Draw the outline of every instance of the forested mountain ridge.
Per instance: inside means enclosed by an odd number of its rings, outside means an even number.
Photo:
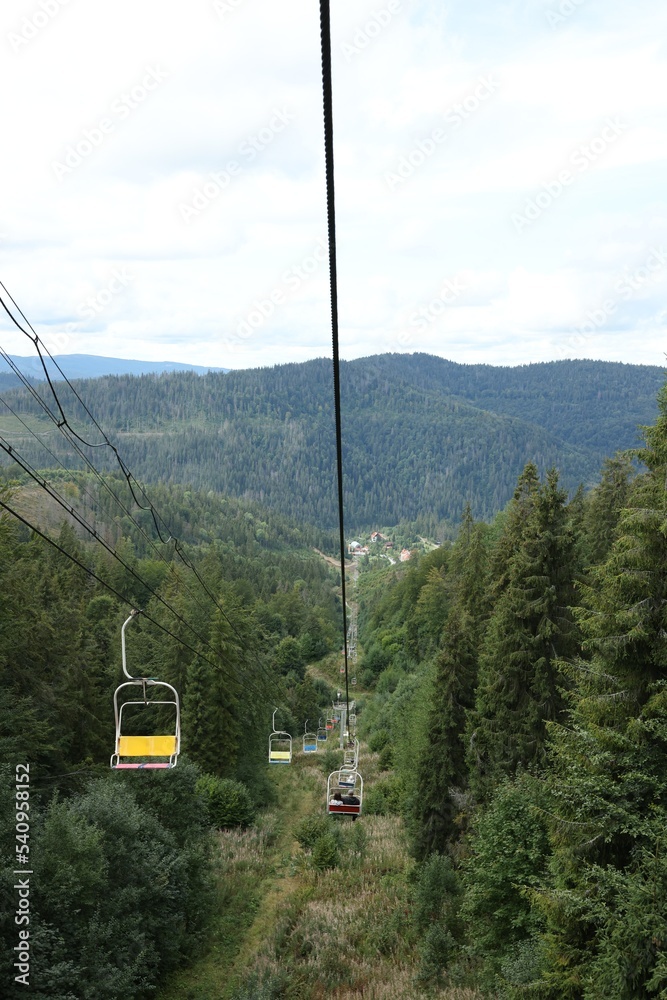
[[[534,461],[540,471],[557,466],[568,490],[595,482],[604,456],[638,444],[637,424],[649,424],[656,415],[655,396],[662,377],[659,368],[587,361],[567,361],[510,368],[460,365],[431,356],[389,354],[342,363],[341,381],[347,525],[353,529],[428,516],[457,522],[467,501],[476,517],[489,517],[504,506],[526,461]],[[331,363],[324,358],[303,363],[201,376],[185,373],[139,378],[121,376],[76,382],[77,390],[119,446],[127,464],[145,481],[181,482],[263,502],[295,519],[327,527],[336,523]],[[37,468],[52,464],[13,418],[0,415],[0,430]],[[39,415],[35,402],[22,389],[7,396],[18,413]],[[40,417],[37,427],[51,450],[65,461],[62,442]],[[69,414],[77,412],[78,404],[61,383],[58,390]],[[48,387],[40,387],[44,399],[48,400]]]
[[[160,361],[158,362],[83,354],[68,354],[64,355],[45,356],[44,360],[51,378],[58,379],[62,377],[60,371],[69,379],[90,378],[98,378],[103,376],[127,374],[137,376],[145,374],[160,374],[166,372],[188,372],[203,374],[209,371],[223,372],[228,370],[220,367],[195,365],[179,362]],[[24,375],[37,381],[46,380],[41,359],[36,356],[22,356],[10,355],[10,358]],[[18,376],[0,371],[0,379],[7,385],[19,385]]]

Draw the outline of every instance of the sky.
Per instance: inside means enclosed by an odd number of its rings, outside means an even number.
[[[573,357],[664,366],[667,319],[667,115],[667,5],[657,0],[389,0],[331,0],[340,352],[346,360],[386,352],[427,352],[459,362],[515,365]],[[165,360],[241,369],[331,355],[318,0],[4,0],[0,8],[0,73],[4,151],[0,164],[0,277],[53,354],[84,353],[158,361]],[[32,345],[2,317],[0,343],[10,354],[31,354]]]

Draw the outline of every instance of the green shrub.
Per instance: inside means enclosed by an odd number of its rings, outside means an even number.
[[[384,670],[378,677],[376,688],[378,694],[392,694],[396,689],[401,680],[404,675],[402,671],[393,666]]]
[[[289,985],[289,975],[286,971],[275,974],[271,974],[266,978],[259,977],[256,972],[251,974],[243,985],[237,988],[232,995],[231,1000],[282,1000]]]
[[[415,920],[418,929],[423,935],[420,947],[420,963],[418,979],[421,984],[441,985],[443,974],[459,951],[459,942],[462,938],[463,928],[460,913],[462,890],[449,856],[435,854],[426,859],[419,869],[414,890]]]
[[[417,978],[420,984],[441,985],[443,981],[443,976],[458,948],[457,944],[450,931],[439,922],[428,928],[420,946],[420,964]]]
[[[340,853],[337,839],[330,830],[318,838],[314,845],[312,853],[312,861],[314,866],[321,871],[328,869],[337,867],[340,859]]]
[[[382,750],[379,756],[378,764],[380,771],[389,771],[393,767],[394,759],[394,754],[392,746],[386,745]]]
[[[363,812],[369,815],[400,815],[402,811],[402,806],[404,799],[404,789],[402,779],[397,775],[393,774],[379,781],[364,793]]]
[[[415,920],[420,930],[424,931],[436,921],[451,914],[452,904],[461,897],[461,888],[450,858],[444,855],[434,854],[425,860],[418,871],[414,893],[415,911]]]
[[[326,776],[339,769],[342,763],[342,753],[339,749],[335,750],[327,748],[322,755],[320,761],[323,772]]]
[[[222,779],[206,773],[197,782],[196,787],[204,802],[210,822],[216,828],[225,828],[238,826],[246,827],[254,820],[254,806],[249,792],[245,785],[231,779]]]
[[[543,924],[542,913],[530,904],[530,891],[548,885],[548,870],[550,847],[543,814],[536,806],[541,806],[539,785],[529,776],[524,775],[499,787],[487,809],[480,817],[475,831],[470,841],[470,853],[462,865],[462,881],[466,892],[461,913],[470,930],[472,953],[481,956],[489,976],[498,972],[503,961],[517,953],[516,945],[526,940],[539,938]],[[531,954],[528,946],[524,956]]]
[[[295,831],[295,837],[304,850],[313,850],[316,843],[327,831],[329,825],[325,816],[321,816],[316,815],[304,818]]]
[[[352,824],[352,830],[349,839],[349,847],[351,852],[361,865],[366,857],[367,842],[367,835],[363,822],[356,822]]]
[[[381,753],[390,742],[390,735],[387,729],[382,728],[375,731],[368,740],[368,746],[371,752]]]

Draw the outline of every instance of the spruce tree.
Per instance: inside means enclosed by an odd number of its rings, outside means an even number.
[[[418,766],[417,791],[413,813],[414,853],[420,860],[433,853],[443,853],[458,831],[456,817],[461,807],[459,796],[467,781],[467,769],[461,736],[465,723],[466,710],[472,708],[477,664],[473,622],[461,604],[457,603],[452,607],[446,624],[441,648],[437,656],[431,708],[428,721],[427,742]]]
[[[626,453],[620,453],[612,458],[606,460],[603,466],[600,482],[590,493],[586,499],[583,522],[585,542],[585,556],[590,564],[597,565],[604,562],[616,537],[621,512],[626,504],[630,491],[633,469],[631,457]]]
[[[524,505],[525,523],[520,533],[519,544],[508,563],[506,587],[497,600],[483,644],[475,707],[469,716],[467,730],[468,758],[471,769],[471,785],[479,798],[486,799],[502,779],[513,776],[522,768],[534,769],[543,762],[547,720],[560,718],[563,708],[558,658],[571,652],[573,644],[573,623],[568,607],[574,603],[573,577],[575,568],[573,562],[574,539],[568,523],[565,492],[559,488],[557,473],[553,470],[547,474],[546,482],[529,495],[529,501]]]
[[[490,565],[491,586],[490,596],[494,601],[508,586],[510,564],[521,542],[540,484],[538,471],[534,462],[528,462],[524,468],[518,479],[515,491],[505,513],[503,529],[491,556]]]
[[[620,519],[617,538],[604,565],[593,574],[585,608],[577,612],[590,660],[578,660],[573,667],[578,679],[569,725],[553,727],[551,792],[555,887],[540,900],[549,918],[550,967],[545,975],[554,996],[591,998],[603,995],[615,998],[665,996],[667,967],[664,959],[667,928],[667,748],[667,386],[659,394],[659,416],[655,426],[644,430],[646,446],[637,454],[648,470],[636,480]]]
[[[486,541],[487,533],[484,525],[474,523],[467,506],[452,557],[450,580],[452,602],[442,633],[440,648],[436,656],[431,708],[428,717],[426,740],[417,769],[417,791],[412,812],[413,848],[417,858],[424,858],[432,853],[443,853],[459,831],[457,816],[461,810],[461,800],[467,785],[467,769],[462,738],[467,711],[473,707],[477,668],[477,649],[483,623],[482,612],[485,589]]]

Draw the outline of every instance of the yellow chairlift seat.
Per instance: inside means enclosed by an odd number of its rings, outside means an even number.
[[[292,758],[292,735],[284,731],[277,731],[275,728],[275,715],[278,709],[275,709],[273,714],[272,731],[269,737],[269,752],[268,759],[270,764],[291,764]]]
[[[122,664],[124,673],[128,680],[120,685],[114,693],[115,737],[115,750],[111,757],[111,768],[116,770],[125,769],[167,769],[176,766],[178,755],[180,751],[180,708],[178,694],[172,685],[147,677],[133,677],[127,672],[125,641],[125,627],[139,612],[133,611],[122,627]],[[174,734],[159,734],[134,735],[123,733],[123,712],[131,706],[140,706],[147,708],[172,705],[175,711]],[[125,700],[126,689],[139,687],[141,691],[141,697]],[[168,697],[160,698],[150,697],[151,693],[156,694],[168,693]],[[140,760],[136,758],[150,758]]]

